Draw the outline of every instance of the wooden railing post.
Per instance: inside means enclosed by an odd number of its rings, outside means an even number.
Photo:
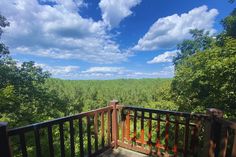
[[[9,140],[7,132],[7,123],[5,122],[0,122],[0,157],[10,157],[12,156],[11,152],[10,143],[9,145]]]
[[[113,107],[112,116],[112,140],[114,143],[114,148],[117,148],[118,146],[118,119],[116,104],[117,106],[118,102],[117,100],[113,100],[108,104],[111,105]]]
[[[204,153],[203,155],[207,157],[217,157],[219,153],[220,149],[220,145],[221,137],[220,139],[221,133],[221,126],[220,124],[216,122],[216,118],[223,118],[223,113],[221,110],[213,108],[210,108],[209,110],[208,108],[206,114],[208,115],[210,119],[208,119],[206,124],[205,127],[204,148]]]

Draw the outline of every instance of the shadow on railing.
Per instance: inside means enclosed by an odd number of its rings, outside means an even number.
[[[62,157],[67,156],[96,156],[109,149],[113,148],[122,147],[149,155],[158,156],[181,156],[222,157],[236,157],[236,123],[223,119],[223,114],[220,110],[214,109],[208,109],[206,114],[192,114],[184,112],[167,111],[119,105],[117,101],[111,101],[107,107],[102,108],[95,110],[53,120],[26,126],[21,128],[7,129],[7,123],[0,123],[0,157],[4,157],[21,156],[25,157],[30,156],[51,156],[49,157],[60,156]]]

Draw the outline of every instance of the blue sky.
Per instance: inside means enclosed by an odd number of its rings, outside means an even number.
[[[106,79],[129,78],[169,78],[174,76],[174,68],[172,63],[172,59],[176,54],[176,44],[184,40],[190,38],[189,30],[194,28],[208,30],[213,36],[222,31],[220,20],[229,14],[236,5],[228,3],[227,0],[157,0],[37,0],[0,0],[0,13],[6,17],[10,22],[10,27],[4,29],[4,33],[2,39],[4,43],[9,46],[12,57],[20,62],[34,60],[37,66],[41,66],[45,70],[51,72],[53,77],[65,79]]]

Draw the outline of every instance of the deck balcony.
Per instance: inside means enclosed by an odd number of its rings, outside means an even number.
[[[130,157],[149,156],[170,157],[168,156],[179,157],[229,157],[236,157],[236,123],[223,118],[223,112],[216,109],[207,109],[207,112],[203,114],[193,114],[185,112],[167,111],[144,108],[122,105],[115,101],[111,101],[106,107],[86,112],[45,122],[38,123],[18,128],[7,129],[7,123],[0,122],[0,157],[6,157],[21,156],[26,157],[31,156],[42,157],[55,157],[59,156],[63,157],[72,156],[70,157],[78,156],[82,157],[87,156],[112,156]]]

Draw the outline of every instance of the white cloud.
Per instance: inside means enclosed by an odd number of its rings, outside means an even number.
[[[163,63],[168,62],[172,62],[174,56],[175,58],[177,55],[177,50],[172,50],[174,51],[167,51],[162,54],[159,55],[155,57],[151,60],[147,62],[148,64]]]
[[[142,1],[140,0],[105,0],[101,0],[99,4],[100,9],[101,7],[103,21],[104,21],[106,25],[108,25],[109,28],[113,28],[118,26],[121,21],[128,16],[130,16],[132,13],[131,8],[135,7],[137,5]]]
[[[90,18],[83,18],[78,12],[79,8],[84,5],[83,0],[55,0],[56,4],[52,6],[48,5],[40,5],[37,0],[1,0],[0,11],[10,22],[10,27],[6,28],[3,37],[4,42],[10,47],[11,52],[16,53],[20,53],[53,58],[68,59],[77,59],[89,62],[102,63],[111,63],[125,61],[131,55],[130,52],[121,50],[118,44],[112,39],[112,35],[108,33],[107,28],[103,21],[95,21]]]
[[[184,13],[180,15],[175,14],[170,16],[164,17],[159,19],[150,27],[148,31],[138,42],[133,48],[135,50],[143,51],[154,50],[164,48],[173,48],[175,47],[177,43],[181,42],[183,39],[190,38],[189,30],[192,29],[204,29],[208,31],[210,31],[211,34],[215,33],[215,29],[213,27],[215,19],[219,12],[215,9],[208,10],[207,6],[205,6],[205,5],[200,7],[192,9],[188,13]]]
[[[35,63],[35,65],[40,67],[45,71],[49,71],[53,76],[54,77],[61,77],[61,76],[65,77],[69,77],[76,74],[76,73],[80,73],[79,72],[80,67],[78,66],[71,66],[73,65],[65,66],[52,66],[45,64],[39,63]]]
[[[124,68],[122,67],[92,67],[84,71],[81,72],[83,73],[119,73],[124,71]]]

